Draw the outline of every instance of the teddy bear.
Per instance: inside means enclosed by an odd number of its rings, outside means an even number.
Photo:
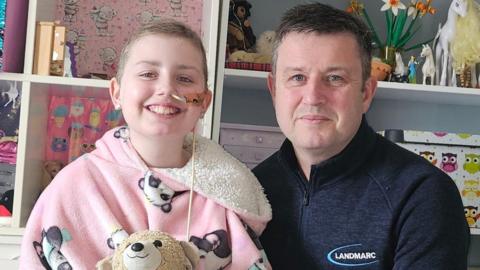
[[[227,48],[230,53],[232,53],[238,50],[243,50],[248,51],[254,47],[256,39],[251,26],[251,22],[247,19],[251,16],[250,10],[252,6],[248,1],[244,0],[230,0],[230,7],[228,20],[227,41]]]
[[[245,62],[254,63],[267,64],[271,63],[272,56],[271,55],[267,55],[256,53],[252,53],[241,50],[239,50],[229,55],[228,62]]]
[[[64,166],[62,162],[57,160],[48,160],[44,162],[44,172],[42,181],[41,186],[42,184],[41,189],[45,189],[47,185],[51,182],[56,175]]]
[[[151,231],[147,230],[134,233],[127,237],[116,249],[113,255],[103,259],[96,264],[96,270],[125,270],[134,269],[157,270],[186,270],[195,269],[198,264],[200,256],[198,248],[192,244],[184,241],[178,241],[169,235],[159,231]]]
[[[255,44],[256,52],[260,54],[267,55],[271,56],[273,52],[274,43],[276,35],[276,31],[269,30],[262,33],[261,33]]]

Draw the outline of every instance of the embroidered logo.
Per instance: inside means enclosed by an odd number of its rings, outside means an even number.
[[[329,262],[336,265],[348,267],[352,267],[370,265],[379,262],[376,252],[372,251],[366,251],[363,247],[362,249],[362,244],[352,244],[350,245],[342,246],[334,249],[328,253],[327,258]]]

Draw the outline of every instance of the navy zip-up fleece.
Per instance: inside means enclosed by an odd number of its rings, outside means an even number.
[[[358,269],[457,270],[467,269],[467,258],[469,242],[469,230],[464,215],[462,202],[457,187],[450,177],[421,157],[398,146],[375,133],[363,119],[359,130],[347,147],[336,156],[312,167],[309,182],[303,175],[296,159],[291,142],[287,139],[278,151],[256,167],[253,171],[262,184],[273,209],[273,218],[262,235],[261,241],[274,270],[283,269]]]

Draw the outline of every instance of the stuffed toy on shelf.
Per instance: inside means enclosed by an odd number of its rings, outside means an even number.
[[[62,162],[58,160],[48,160],[44,162],[44,173],[41,185],[41,189],[44,190],[46,187],[53,179],[57,174],[64,166]]]
[[[240,50],[248,51],[254,48],[256,38],[253,32],[252,28],[251,23],[247,18],[251,16],[250,10],[252,6],[248,1],[244,0],[230,0],[230,8],[228,21],[227,42],[227,47],[230,53]]]

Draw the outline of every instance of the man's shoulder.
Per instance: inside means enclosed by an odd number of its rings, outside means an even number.
[[[278,155],[280,150],[278,150],[257,165],[252,169],[252,171],[259,179],[272,174],[276,174],[281,166]]]
[[[433,165],[423,157],[392,142],[380,135],[379,136],[372,154],[366,164],[370,174],[381,181],[386,182],[397,181],[401,180],[404,184],[422,179],[426,179],[430,178],[451,180],[449,176]]]

